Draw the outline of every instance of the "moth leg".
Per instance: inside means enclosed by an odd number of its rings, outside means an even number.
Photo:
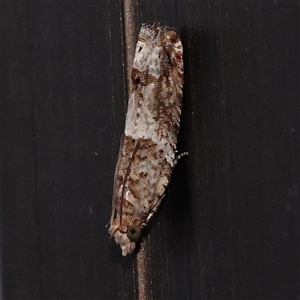
[[[150,220],[157,210],[164,196],[164,193],[157,201],[151,212],[149,214],[146,220],[147,223],[149,220]]]
[[[166,176],[162,177],[157,187],[157,193],[156,200],[154,200],[154,206],[148,216],[146,222],[148,222],[155,213],[157,210],[161,202],[165,195],[166,187],[168,186],[169,182],[169,181]],[[181,158],[189,154],[188,152],[183,152],[175,158],[173,169]]]
[[[189,153],[188,152],[184,152],[180,154],[176,157],[175,156],[174,165],[173,167],[174,169],[180,159],[185,156],[189,155]]]
[[[152,209],[147,218],[146,222],[148,222],[157,210],[165,194],[166,189],[169,183],[169,179],[165,176],[163,176],[158,183],[156,190],[157,194],[155,197],[155,199],[153,201],[154,204]]]

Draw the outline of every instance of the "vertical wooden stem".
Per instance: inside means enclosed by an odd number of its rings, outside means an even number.
[[[125,29],[125,42],[126,68],[127,84],[129,89],[130,87],[131,68],[133,60],[136,41],[137,36],[136,31],[135,22],[136,24],[136,7],[137,5],[136,0],[124,0],[123,4]]]
[[[126,68],[126,74],[127,80],[128,92],[130,92],[130,85],[131,71],[134,54],[137,35],[136,30],[136,10],[137,4],[136,0],[124,0],[123,5],[124,12],[125,34]],[[135,264],[135,273],[137,288],[137,300],[146,300],[150,299],[149,294],[149,289],[148,284],[149,280],[147,264],[147,257],[146,253],[145,244],[142,244],[139,253],[137,253]]]
[[[141,248],[139,252],[137,253],[135,266],[136,270],[137,286],[137,299],[140,300],[149,300],[153,297],[151,297],[149,282],[150,279],[148,269],[149,271],[148,264],[147,251],[147,246],[145,242],[141,244]]]

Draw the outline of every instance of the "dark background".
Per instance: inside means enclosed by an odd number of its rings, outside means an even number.
[[[182,120],[178,146],[179,152],[189,151],[190,155],[182,159],[175,171],[164,203],[150,224],[149,233],[144,239],[148,249],[149,287],[148,295],[154,299],[300,299],[300,215],[299,211],[300,169],[300,95],[299,91],[300,67],[300,14],[299,1],[190,1],[140,1],[137,7],[136,23],[158,21],[178,29],[184,45],[185,79]],[[124,19],[122,1],[1,1],[2,191],[2,275],[3,299],[135,299],[137,295],[134,255],[123,258],[120,249],[108,235],[106,225],[110,219],[113,178],[120,138],[124,128],[127,98],[125,71]]]

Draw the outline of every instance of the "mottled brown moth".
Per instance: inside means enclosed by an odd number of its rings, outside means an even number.
[[[142,229],[153,215],[159,206],[169,183],[172,171],[179,157],[175,157],[177,138],[180,124],[183,78],[183,62],[182,58],[183,50],[181,41],[175,29],[154,23],[153,25],[143,24],[139,34],[134,57],[131,75],[131,83],[124,135],[122,139],[115,173],[113,198],[109,232],[120,246],[124,256],[133,251],[140,237]]]

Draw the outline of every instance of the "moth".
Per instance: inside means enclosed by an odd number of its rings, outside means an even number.
[[[160,25],[156,21],[153,25],[143,24],[139,34],[132,66],[128,108],[126,116],[125,130],[121,142],[114,180],[114,188],[109,232],[121,247],[123,256],[133,252],[140,237],[142,229],[157,210],[164,196],[173,170],[179,158],[186,153],[176,157],[176,145],[180,122],[183,80],[183,49],[181,41],[175,29]]]

